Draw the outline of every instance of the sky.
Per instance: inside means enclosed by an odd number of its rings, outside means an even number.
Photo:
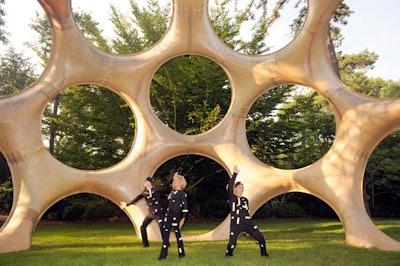
[[[340,50],[348,54],[360,52],[367,49],[371,52],[378,54],[379,58],[375,65],[375,68],[367,73],[370,77],[380,77],[386,79],[400,80],[400,44],[400,31],[396,28],[400,23],[400,0],[381,0],[377,1],[367,0],[344,0],[354,13],[349,17],[347,25],[342,27],[342,32],[344,39]],[[34,58],[35,56],[23,43],[28,41],[35,36],[29,29],[29,25],[34,17],[36,11],[43,12],[39,3],[35,0],[6,0],[5,10],[6,14],[5,18],[7,30],[10,34],[9,38],[12,47],[29,57]],[[78,10],[84,11],[90,13],[95,20],[99,22],[105,34],[112,34],[109,21],[110,14],[109,7],[110,3],[120,8],[120,10],[128,10],[128,0],[72,0],[72,5],[73,11]],[[271,51],[277,50],[290,41],[289,37],[283,33],[289,32],[288,24],[293,20],[290,13],[283,13],[281,19],[282,23],[275,25],[270,31],[270,37],[273,42],[273,47]],[[0,47],[0,51],[4,51],[5,47]],[[210,4],[214,1],[210,0]]]

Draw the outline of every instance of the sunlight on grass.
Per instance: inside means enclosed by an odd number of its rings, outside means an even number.
[[[254,220],[267,240],[267,249],[270,254],[269,258],[261,257],[258,243],[250,237],[240,236],[232,258],[225,258],[225,253],[227,241],[211,241],[185,242],[186,258],[178,259],[176,242],[172,240],[167,261],[157,261],[161,246],[160,242],[150,241],[150,248],[143,248],[141,241],[136,235],[132,225],[128,224],[69,224],[45,226],[39,225],[33,235],[31,250],[6,254],[0,254],[0,265],[19,265],[24,266],[49,265],[163,265],[184,264],[200,266],[205,265],[241,266],[252,265],[302,265],[306,266],[319,265],[383,265],[388,266],[400,264],[400,252],[389,252],[370,249],[355,248],[345,244],[345,237],[342,224],[337,221],[313,220]],[[183,235],[203,234],[218,226],[217,222],[196,223],[192,222],[184,226]],[[378,227],[390,236],[396,239],[400,239],[400,221],[394,220],[376,221]]]

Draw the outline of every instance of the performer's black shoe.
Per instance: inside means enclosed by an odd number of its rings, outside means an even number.
[[[178,257],[181,258],[185,257],[185,254],[179,254]]]
[[[225,256],[226,257],[232,257],[234,255],[230,253],[226,253]]]
[[[167,258],[166,256],[164,257],[161,256],[157,259],[159,260],[163,260]]]
[[[266,254],[262,254],[261,256],[269,257],[269,254],[267,252]]]

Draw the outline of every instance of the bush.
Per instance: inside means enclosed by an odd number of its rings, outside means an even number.
[[[271,213],[272,209],[268,204],[264,204],[258,209],[254,215],[254,218],[257,219],[264,219],[273,216]]]
[[[282,206],[281,207],[281,211],[280,209],[281,214],[280,218],[297,218],[301,217],[306,216],[306,214],[302,207],[296,203],[289,203]]]
[[[10,213],[12,205],[13,199],[13,188],[12,183],[11,181],[7,181],[0,185],[0,214],[4,214],[6,215]]]
[[[261,207],[258,210],[254,215],[254,218],[258,219],[269,218],[267,217],[282,218],[297,218],[306,216],[306,213],[302,207],[296,203],[292,202],[288,203],[276,206],[270,206],[269,204],[265,204]]]
[[[228,205],[225,200],[223,201],[219,200],[211,199],[207,201],[201,206],[201,209],[203,218],[222,219],[226,217],[229,213]]]
[[[65,207],[62,214],[62,220],[65,221],[73,221],[80,220],[85,210],[85,206],[83,206],[83,204],[79,202],[74,202],[70,205]]]
[[[111,217],[117,216],[120,217],[121,215],[119,209],[116,205],[111,202],[102,200],[103,201],[91,201],[86,204],[84,212],[81,217],[83,221],[91,221],[107,219]]]

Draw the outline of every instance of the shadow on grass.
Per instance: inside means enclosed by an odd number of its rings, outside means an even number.
[[[186,258],[178,259],[175,238],[171,243],[167,260],[163,261],[157,261],[161,246],[161,242],[150,241],[150,248],[143,248],[140,239],[135,235],[132,225],[109,224],[105,225],[73,225],[39,226],[33,236],[31,251],[27,251],[5,254],[0,254],[0,265],[113,265],[170,265],[174,264],[203,265],[297,265],[383,265],[388,266],[400,264],[400,252],[389,252],[371,249],[365,249],[352,247],[345,244],[343,228],[341,222],[332,220],[302,221],[255,220],[254,222],[265,236],[267,243],[267,249],[270,254],[268,259],[261,257],[258,243],[250,237],[239,237],[233,258],[225,258],[225,253],[227,241],[207,241],[185,242]],[[400,221],[389,221],[387,222],[378,222],[378,227],[382,227],[383,231],[392,237],[399,237],[400,231]],[[214,228],[216,223],[188,224],[182,232],[184,236]]]

